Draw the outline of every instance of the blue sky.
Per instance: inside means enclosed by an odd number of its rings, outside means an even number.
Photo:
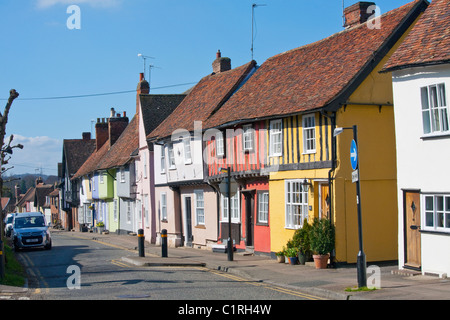
[[[62,159],[62,139],[80,139],[83,132],[91,131],[95,119],[108,116],[111,107],[132,117],[135,111],[135,92],[77,98],[45,99],[40,98],[65,97],[131,91],[135,89],[144,65],[138,53],[155,58],[147,60],[146,77],[149,78],[148,64],[155,66],[151,71],[151,93],[181,93],[212,71],[211,64],[218,49],[230,59],[234,68],[251,61],[252,3],[266,6],[255,7],[254,58],[259,65],[273,55],[319,40],[342,30],[342,0],[98,0],[1,0],[0,5],[0,44],[0,112],[4,107],[11,88],[16,89],[21,95],[13,104],[6,130],[7,135],[14,134],[14,142],[24,144],[24,150],[16,150],[10,162],[15,167],[7,173],[37,172],[41,170],[43,174],[57,174],[57,164]],[[80,29],[69,29],[67,23],[74,13],[66,11],[71,4],[80,7]],[[377,0],[382,14],[409,2],[410,0]],[[358,1],[344,0],[345,7]]]

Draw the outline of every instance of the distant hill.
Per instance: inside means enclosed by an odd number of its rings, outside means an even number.
[[[53,184],[58,181],[58,177],[54,175],[49,175],[27,174],[20,174],[18,175],[11,175],[3,177],[4,181],[3,196],[6,197],[14,197],[15,186],[18,185],[21,189],[20,193],[24,193],[31,187],[35,187],[35,183],[38,178],[41,177],[45,184]]]

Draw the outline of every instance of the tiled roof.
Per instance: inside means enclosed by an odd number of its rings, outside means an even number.
[[[184,94],[140,94],[141,109],[142,113],[145,132],[145,137],[150,133],[168,117],[174,110],[183,100],[187,96]]]
[[[139,145],[139,126],[138,117],[135,116],[127,126],[116,142],[109,149],[96,166],[96,170],[106,169],[111,168],[122,166],[128,162],[131,158],[132,153]]]
[[[75,179],[91,173],[95,171],[96,170],[98,165],[102,159],[107,153],[109,149],[109,143],[110,145],[109,138],[102,146],[101,148],[93,152],[74,175],[71,179]]]
[[[450,63],[450,0],[433,0],[423,15],[398,49],[392,56],[384,67],[385,70],[390,70],[408,67],[444,63]]]
[[[63,141],[63,150],[67,165],[66,169],[70,176],[76,173],[81,166],[92,153],[95,149],[95,139],[90,139],[86,140],[82,139],[67,139]]]
[[[412,23],[411,16],[417,16],[426,2],[422,0],[417,0],[408,4],[384,14],[380,17],[381,29],[370,29],[366,23],[342,31],[320,41],[279,54],[266,60],[248,81],[205,123],[204,128],[219,126],[227,123],[300,113],[332,106],[336,107],[341,102],[345,102],[353,91],[368,75],[384,57],[386,48],[392,46],[402,33],[396,31],[402,30],[403,22]]]
[[[173,112],[153,131],[146,138],[164,138],[169,136],[177,129],[184,129],[190,131],[194,131],[194,121],[205,121],[208,117],[222,106],[222,105],[237,88],[255,66],[255,62],[251,61],[245,65],[226,71],[209,75],[201,79],[198,84],[194,86],[187,96]]]

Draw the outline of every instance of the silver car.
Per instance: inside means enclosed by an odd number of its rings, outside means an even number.
[[[13,223],[14,215],[13,213],[9,213],[5,218],[4,223],[5,235],[8,237],[10,237]]]
[[[15,216],[11,235],[14,249],[16,251],[23,248],[43,247],[46,249],[51,249],[52,245],[51,235],[43,214],[39,212],[27,212],[23,213],[17,213]]]

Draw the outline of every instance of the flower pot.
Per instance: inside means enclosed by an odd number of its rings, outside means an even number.
[[[316,269],[326,269],[327,267],[329,256],[329,254],[325,254],[327,255],[313,255],[313,257],[315,264]]]
[[[97,227],[98,233],[101,234],[102,234],[103,230],[104,232],[104,227]]]
[[[284,263],[285,261],[285,256],[277,256],[277,262],[280,263]]]
[[[291,265],[296,265],[298,262],[298,257],[289,257],[289,261]]]
[[[301,253],[298,253],[298,261],[300,265],[305,265],[306,259],[306,255]]]

